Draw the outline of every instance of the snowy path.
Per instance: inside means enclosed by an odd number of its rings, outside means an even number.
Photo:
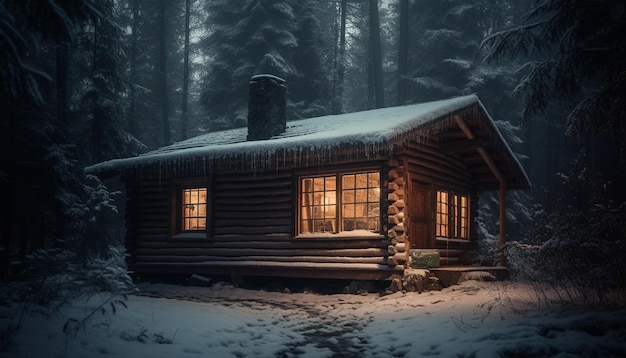
[[[309,293],[289,294],[239,289],[226,285],[219,285],[209,288],[162,285],[142,285],[140,294],[128,298],[128,309],[121,309],[114,315],[99,315],[73,335],[65,335],[62,328],[69,318],[80,319],[98,305],[97,300],[73,301],[58,312],[37,311],[24,318],[21,329],[1,357],[237,357],[301,357],[463,357],[470,358],[495,357],[626,357],[626,310],[585,311],[581,310],[535,311],[511,310],[512,306],[523,308],[519,303],[529,294],[525,288],[507,284],[469,281],[440,292],[397,294],[380,297],[376,295],[320,295]],[[10,308],[0,305],[0,327],[5,327],[11,312]]]
[[[317,303],[313,304],[306,301],[286,300],[290,295],[263,292],[259,292],[260,295],[269,295],[270,297],[263,299],[253,297],[247,298],[224,297],[210,292],[191,294],[185,289],[181,291],[159,290],[151,293],[145,291],[142,296],[153,296],[180,300],[215,303],[235,308],[249,308],[257,312],[266,311],[272,312],[273,319],[271,325],[290,330],[293,334],[287,335],[288,340],[284,342],[285,348],[276,352],[276,357],[297,357],[316,352],[324,351],[324,356],[339,357],[365,357],[368,347],[368,337],[364,335],[363,328],[375,318],[371,314],[365,317],[357,312],[357,307],[366,303],[367,299],[357,299],[364,296],[348,296],[344,295],[328,296],[308,295],[316,298]],[[241,328],[238,333],[248,333],[252,338],[265,328],[268,323],[261,319],[256,323]]]

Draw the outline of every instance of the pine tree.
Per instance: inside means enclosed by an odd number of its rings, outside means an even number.
[[[0,43],[0,103],[3,110],[3,120],[0,124],[0,180],[2,191],[8,194],[4,199],[7,215],[2,219],[7,228],[1,231],[3,259],[7,259],[9,254],[21,259],[34,250],[61,244],[60,240],[66,237],[71,217],[71,209],[80,203],[80,169],[76,165],[72,134],[68,129],[68,104],[69,92],[66,69],[69,61],[66,44],[73,41],[76,27],[100,16],[91,1],[65,1],[60,4],[44,1],[31,2],[5,1],[0,5],[0,32],[7,34]]]
[[[295,72],[288,77],[289,98],[290,104],[288,108],[289,113],[288,118],[305,118],[325,115],[331,113],[333,102],[331,87],[331,72],[333,44],[332,23],[335,15],[334,4],[325,4],[315,0],[295,1],[292,4],[296,18],[300,20],[294,33],[297,43],[293,57]]]
[[[590,127],[600,132],[613,132],[623,138],[626,132],[623,116],[626,109],[623,93],[626,93],[626,67],[623,60],[626,50],[626,40],[623,35],[626,29],[626,5],[623,1],[601,0],[572,0],[568,1],[546,0],[525,15],[521,26],[493,34],[484,41],[482,46],[488,50],[486,61],[524,57],[531,58],[519,69],[525,74],[515,91],[523,96],[524,103],[523,120],[545,110],[551,102],[565,101],[572,105],[568,115],[567,133],[578,137]]]
[[[482,35],[480,28],[482,8],[480,3],[469,4],[463,0],[441,1],[434,2],[418,0],[409,8],[412,27],[411,31],[412,45],[409,51],[408,75],[410,79],[409,85],[408,102],[421,102],[449,97],[470,92],[469,86],[472,72],[476,65],[478,53],[478,45]]]
[[[129,46],[128,71],[126,79],[129,86],[129,110],[126,115],[129,131],[150,149],[179,139],[183,136],[178,134],[180,127],[178,114],[182,106],[182,91],[185,21],[185,0],[168,1],[152,0],[127,0],[118,4],[127,4],[115,17],[120,26],[130,30],[124,33]],[[191,114],[195,109],[190,105],[187,111]]]
[[[144,146],[123,130],[124,111],[126,107],[122,94],[129,91],[122,77],[122,66],[127,60],[127,44],[122,30],[115,20],[116,11],[119,11],[114,0],[101,0],[94,5],[101,16],[93,19],[88,26],[82,27],[78,35],[79,45],[74,56],[75,72],[73,82],[81,84],[72,88],[79,99],[79,104],[74,107],[76,120],[74,128],[78,128],[76,135],[78,145],[82,148],[79,159],[81,163],[93,163],[112,158],[135,154]]]
[[[296,28],[296,19],[293,8],[288,1],[242,0],[219,0],[206,3],[208,13],[211,15],[206,26],[213,31],[203,44],[206,52],[213,58],[206,78],[202,101],[208,112],[212,130],[245,126],[247,118],[247,95],[248,83],[252,75],[262,73],[270,73],[286,79],[296,72],[293,62],[294,50],[298,44],[294,32]]]

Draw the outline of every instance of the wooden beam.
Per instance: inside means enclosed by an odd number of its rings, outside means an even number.
[[[459,127],[465,135],[467,139],[472,140],[476,137],[474,135],[471,131],[467,125],[459,115],[455,115],[457,116],[454,116],[455,121]]]
[[[478,147],[476,149],[482,158],[486,163],[494,175],[498,180],[501,183],[505,183],[505,178],[495,164],[495,163],[483,147]]]

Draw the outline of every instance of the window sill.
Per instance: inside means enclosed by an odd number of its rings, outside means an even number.
[[[184,233],[180,233],[173,236],[172,235],[172,239],[195,240],[205,240],[209,237],[208,236],[206,232],[196,232],[198,233],[190,232],[186,232]]]
[[[366,230],[355,230],[353,231],[344,231],[336,233],[310,233],[297,235],[295,238],[298,239],[364,239],[362,238],[371,239],[384,239],[385,236],[375,232],[371,232]]]

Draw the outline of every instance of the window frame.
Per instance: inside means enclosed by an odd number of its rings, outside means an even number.
[[[212,203],[210,180],[209,178],[196,178],[192,179],[184,179],[173,182],[170,188],[170,199],[171,197],[170,210],[171,226],[170,233],[172,238],[179,239],[206,239],[211,231]],[[191,189],[200,189],[201,188],[206,189],[206,220],[205,229],[201,230],[184,230],[183,219],[184,221],[183,208],[183,191]]]
[[[350,232],[360,229],[345,230],[343,213],[344,207],[344,190],[353,190],[364,189],[368,190],[374,188],[378,188],[378,199],[375,203],[378,207],[378,214],[376,217],[376,230],[363,229],[380,235],[382,232],[382,212],[383,180],[381,168],[367,168],[358,168],[335,171],[322,172],[314,174],[303,174],[297,175],[297,192],[295,236],[311,235],[312,234],[333,236],[343,232]],[[333,219],[335,231],[315,231],[303,232],[303,203],[303,199],[305,192],[303,187],[305,179],[325,178],[334,177],[335,185],[335,198],[334,207],[335,215]],[[369,174],[372,173],[378,174],[378,187],[352,188],[345,189],[343,183],[343,178],[348,175]],[[363,202],[357,202],[355,196],[355,201],[350,203],[354,205],[360,204],[369,205],[374,203],[369,201]],[[354,215],[351,218],[355,220],[362,217]],[[314,190],[309,193],[317,192]],[[369,215],[363,218],[369,218]]]
[[[435,219],[435,238],[446,239],[471,240],[471,211],[470,209],[471,197],[469,192],[444,188],[435,188],[435,195],[434,211]],[[446,211],[440,210],[441,205],[444,203],[441,193],[445,193],[446,197],[445,201],[446,207]],[[440,222],[440,218],[446,217],[445,222]],[[444,227],[446,232],[444,235],[440,230]]]

